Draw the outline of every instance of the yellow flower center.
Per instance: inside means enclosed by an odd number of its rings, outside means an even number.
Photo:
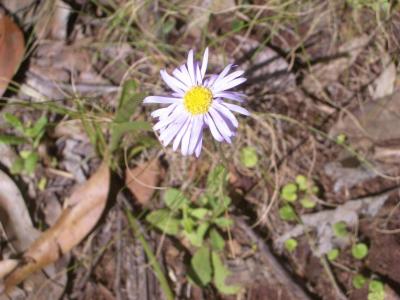
[[[204,114],[208,111],[212,101],[213,96],[210,90],[207,88],[200,86],[196,86],[187,91],[184,97],[184,105],[187,111],[191,113],[193,115]]]

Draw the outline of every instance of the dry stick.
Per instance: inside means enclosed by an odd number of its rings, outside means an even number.
[[[293,296],[293,299],[300,300],[312,300],[304,291],[292,278],[289,273],[285,270],[272,253],[267,245],[259,238],[256,235],[246,223],[239,219],[237,223],[241,229],[245,231],[250,238],[257,243],[258,248],[262,251],[263,256],[271,270],[271,275],[275,277],[280,284],[286,288],[287,292]]]

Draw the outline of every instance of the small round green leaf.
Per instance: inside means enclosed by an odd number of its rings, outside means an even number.
[[[316,206],[316,202],[312,200],[311,200],[308,198],[304,198],[300,200],[301,205],[305,208],[306,208],[310,209],[315,207]]]
[[[255,148],[251,147],[246,147],[241,150],[241,152],[240,159],[243,165],[248,168],[252,168],[256,166],[258,162],[258,156]]]
[[[296,220],[296,213],[293,208],[293,207],[289,205],[286,205],[279,209],[279,215],[282,220],[288,221],[292,221]]]
[[[353,287],[357,289],[361,289],[366,283],[367,279],[362,275],[360,274],[356,274],[352,279],[352,283]]]
[[[339,145],[343,145],[345,142],[347,138],[345,134],[343,133],[339,134],[336,138],[336,143]]]
[[[317,187],[319,186],[313,185],[311,189],[311,193],[315,195],[317,195],[319,192],[319,188]]]
[[[385,292],[383,283],[377,280],[371,280],[369,284],[369,287],[368,300],[384,300],[385,298]]]
[[[297,248],[298,244],[298,242],[294,239],[290,238],[292,239],[289,239],[284,242],[284,246],[285,248],[288,252],[292,252]]]
[[[368,255],[368,247],[366,244],[362,243],[358,243],[354,245],[353,245],[352,249],[352,253],[353,257],[359,260],[363,259],[364,258]]]
[[[333,225],[333,230],[336,237],[346,237],[348,235],[347,224],[343,221],[341,221],[334,224]]]
[[[369,291],[372,292],[384,292],[384,286],[382,282],[378,280],[371,280],[369,284]]]
[[[289,202],[293,202],[297,200],[297,185],[293,183],[288,183],[282,188],[281,193],[281,197],[285,200]]]
[[[307,177],[306,177],[303,175],[299,175],[297,176],[296,176],[295,180],[298,186],[300,191],[306,191],[308,188],[308,181]]]
[[[339,249],[335,249],[337,248],[331,250],[327,253],[327,257],[329,261],[333,261],[336,260],[340,253]]]

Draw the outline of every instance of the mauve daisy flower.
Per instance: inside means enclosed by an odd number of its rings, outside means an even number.
[[[174,152],[180,147],[183,155],[190,155],[194,154],[198,157],[201,152],[204,128],[209,128],[214,139],[218,141],[231,143],[231,139],[236,133],[238,122],[232,111],[245,115],[251,115],[248,111],[240,106],[224,101],[226,99],[238,102],[243,102],[245,96],[239,92],[227,91],[247,81],[243,76],[244,71],[235,71],[228,74],[233,65],[229,63],[220,74],[206,75],[208,59],[208,47],[204,53],[202,64],[194,60],[194,53],[192,49],[188,55],[187,63],[174,70],[171,77],[165,70],[161,70],[161,77],[174,92],[168,97],[160,96],[149,96],[144,99],[144,103],[168,104],[168,106],[156,110],[150,115],[158,120],[153,129],[160,132],[160,139],[163,145],[167,146],[172,142]]]

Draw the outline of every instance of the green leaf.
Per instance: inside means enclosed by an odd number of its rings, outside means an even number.
[[[364,258],[368,255],[368,247],[366,244],[362,243],[358,243],[354,245],[353,245],[352,249],[352,253],[353,257],[359,260],[363,259]]]
[[[183,217],[185,218],[181,219],[180,224],[181,224],[183,228],[186,233],[191,233],[196,225],[193,219],[187,217]]]
[[[223,229],[227,229],[231,227],[233,224],[233,222],[231,218],[225,217],[220,217],[216,219],[215,218],[214,222],[217,226]]]
[[[174,211],[180,209],[182,209],[184,205],[188,205],[190,201],[186,198],[180,190],[174,188],[170,188],[165,192],[164,197],[164,201],[167,207]]]
[[[319,188],[317,187],[319,186],[313,185],[311,189],[311,193],[315,195],[317,195],[319,192]]]
[[[297,247],[298,246],[298,242],[296,240],[291,238],[292,239],[287,239],[284,243],[284,245],[285,249],[289,252],[293,252]]]
[[[316,206],[316,202],[312,200],[311,200],[308,198],[304,198],[300,200],[301,205],[305,208],[310,209],[315,207]]]
[[[45,177],[41,177],[41,178],[38,183],[38,188],[40,191],[44,191],[46,187],[47,183],[47,178]]]
[[[123,85],[115,115],[114,120],[115,123],[120,123],[127,122],[133,114],[137,108],[140,103],[142,102],[144,95],[137,92],[137,83],[133,80],[127,80]]]
[[[193,246],[199,247],[203,246],[204,237],[209,227],[209,224],[207,223],[203,223],[199,225],[196,231],[193,231],[189,233],[186,233],[186,235],[190,241]]]
[[[367,280],[363,275],[359,274],[356,274],[352,279],[352,284],[354,288],[359,289],[360,289],[366,284]]]
[[[209,197],[211,197],[207,195],[203,195],[199,197],[198,201],[201,206],[207,206],[209,203]]]
[[[128,155],[128,159],[130,159],[136,155],[140,153],[146,149],[148,149],[159,145],[159,143],[155,138],[143,136],[142,137],[141,135],[139,140],[137,140],[138,145],[136,146],[131,148]]]
[[[289,221],[293,221],[297,219],[296,217],[296,213],[293,208],[293,207],[289,205],[286,205],[279,209],[279,215],[282,220]]]
[[[240,31],[244,26],[245,28],[245,21],[236,19],[234,19],[232,23],[232,30],[235,32]]]
[[[25,160],[26,159],[32,154],[32,151],[28,150],[23,150],[19,152],[20,157]]]
[[[180,221],[177,219],[172,217],[172,212],[167,209],[160,209],[154,211],[150,213],[146,216],[146,220],[152,225],[160,230],[166,234],[177,235],[179,231],[179,227]]]
[[[372,292],[380,292],[384,291],[384,286],[382,282],[378,280],[371,280],[369,284],[369,291]]]
[[[345,134],[342,133],[340,134],[336,137],[336,143],[339,145],[343,145],[346,141],[347,138]]]
[[[212,277],[212,269],[210,255],[210,250],[206,247],[202,247],[196,251],[191,260],[191,266],[197,280],[196,280],[201,286],[205,286],[206,285],[211,281]]]
[[[384,286],[382,282],[377,280],[371,280],[369,284],[369,289],[368,300],[384,300],[385,298],[385,293]]]
[[[23,171],[24,167],[24,159],[23,159],[20,157],[18,157],[13,163],[11,167],[10,172],[13,174],[19,174]]]
[[[151,131],[151,127],[149,123],[145,121],[126,121],[128,122],[117,123],[113,123],[111,126],[111,132],[112,130],[110,141],[110,148],[112,151],[116,150],[119,146],[119,144],[124,134],[129,133],[127,132],[146,131]]]
[[[211,195],[218,195],[220,191],[224,188],[227,182],[227,174],[228,174],[225,168],[222,164],[218,164],[208,175],[207,180],[207,192]]]
[[[340,221],[334,224],[333,225],[333,229],[335,236],[341,238],[341,237],[345,237],[349,234],[347,229],[347,225],[344,221]]]
[[[24,159],[24,169],[28,174],[32,174],[35,171],[39,157],[37,153],[36,152],[32,152],[25,158]]]
[[[300,191],[307,191],[308,189],[308,178],[303,175],[298,175],[297,177],[296,175],[295,182],[296,182],[298,186]]]
[[[255,148],[251,147],[246,147],[241,150],[240,158],[241,162],[244,166],[248,168],[252,168],[256,166],[258,162],[258,156]]]
[[[213,209],[213,217],[217,217],[224,213],[226,211],[227,211],[231,202],[231,198],[227,196],[224,196],[219,198],[211,197],[209,200],[210,203]]]
[[[214,282],[215,286],[218,290],[220,292],[224,294],[236,294],[240,291],[240,287],[235,285],[226,285],[225,281],[228,276],[230,275],[230,271],[226,268],[221,260],[220,256],[216,252],[212,251],[212,264],[214,271]]]
[[[327,253],[327,257],[329,261],[333,261],[336,260],[340,253],[339,249],[335,249],[337,248],[331,250]]]
[[[111,125],[111,132],[110,147],[111,151],[115,151],[118,147],[121,139],[123,135],[129,131],[145,130],[149,130],[149,124],[143,121],[129,122],[130,118],[133,114],[142,100],[144,95],[136,92],[137,86],[134,80],[129,80],[124,83],[115,115],[113,122]]]
[[[209,236],[212,248],[216,250],[223,250],[225,245],[225,240],[215,228],[212,228],[210,231]]]
[[[176,24],[176,20],[173,18],[174,19],[170,19],[164,22],[164,24],[162,26],[162,31],[164,35],[165,33],[165,35],[169,33],[174,29]]]
[[[44,129],[48,122],[47,118],[44,116],[42,116],[36,121],[33,127],[25,129],[24,132],[24,133],[27,137],[34,138],[44,134]]]
[[[282,188],[281,193],[281,197],[285,200],[289,202],[293,202],[297,200],[297,185],[293,183],[288,183]]]
[[[8,135],[4,135],[0,134],[0,144],[15,145],[23,144],[23,143],[27,142],[24,138],[13,136]]]
[[[22,123],[19,118],[12,114],[7,112],[3,114],[3,116],[4,120],[14,128],[20,131],[21,132],[23,132],[23,127]]]
[[[209,212],[209,210],[204,208],[194,208],[189,210],[189,214],[194,217],[201,220],[204,219]]]

